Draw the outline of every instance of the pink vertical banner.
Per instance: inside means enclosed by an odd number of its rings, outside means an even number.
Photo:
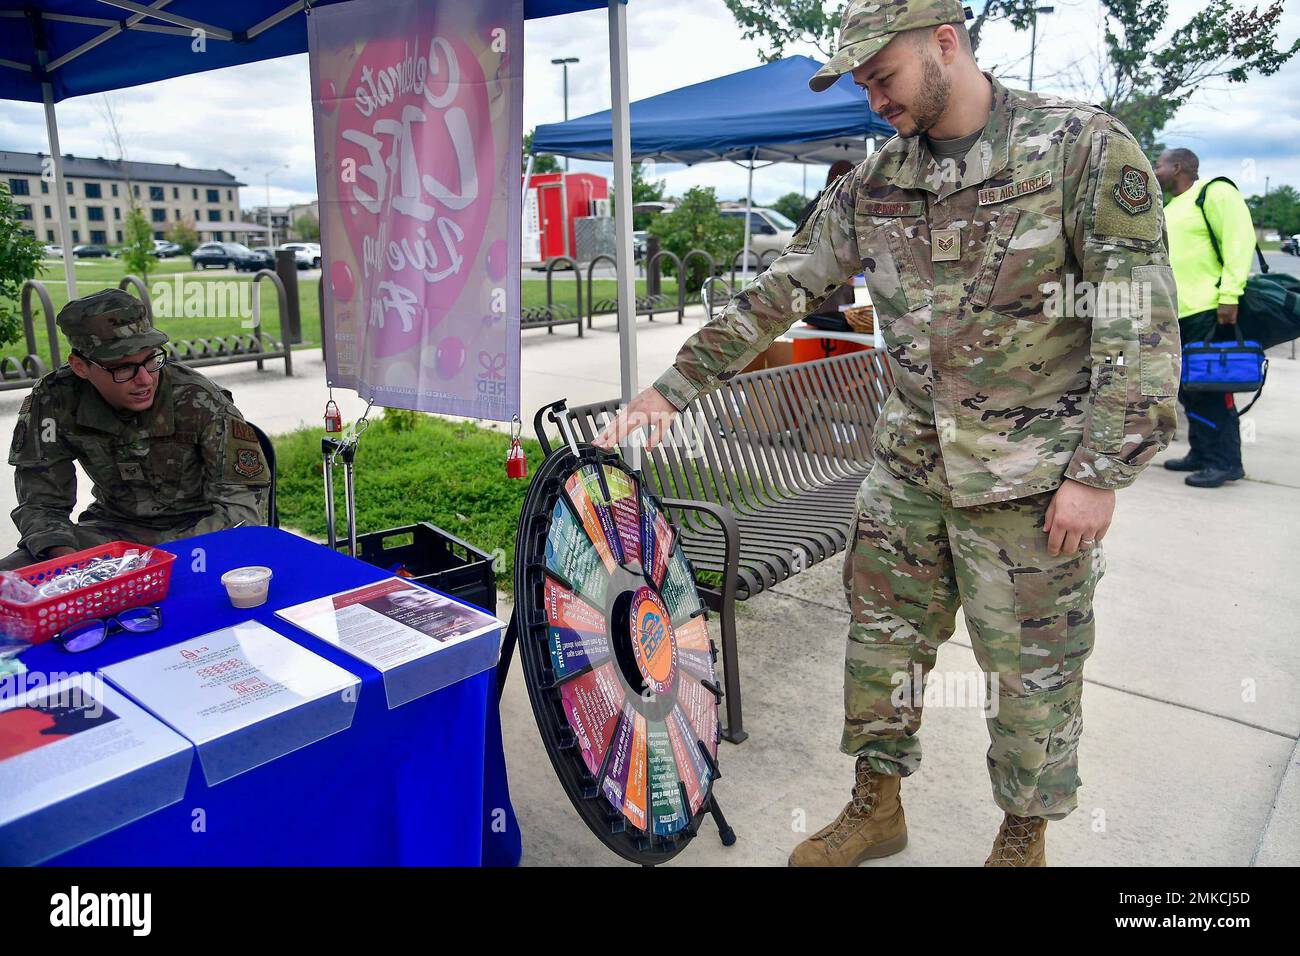
[[[505,421],[519,412],[521,177],[523,0],[486,0],[470,3],[421,0],[370,0],[314,7],[307,18],[323,254],[323,331],[328,384],[352,390],[379,405]]]

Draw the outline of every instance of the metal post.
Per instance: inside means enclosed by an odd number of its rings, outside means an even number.
[[[1031,92],[1033,90],[1036,43],[1037,13],[1037,8],[1035,8],[1031,22],[1031,47],[1029,67],[1028,88]]]
[[[614,172],[616,232],[617,294],[619,324],[620,370],[623,403],[628,403],[638,390],[635,309],[635,284],[632,248],[632,199],[628,76],[627,71],[627,41],[626,8],[621,0],[609,0],[608,11]]]
[[[275,263],[274,268],[285,292],[286,309],[281,315],[281,323],[280,336],[286,345],[302,343],[301,318],[296,255],[293,250],[279,250],[274,252]],[[258,295],[255,287],[254,296]]]
[[[357,557],[357,535],[354,462],[356,447],[355,438],[345,446],[342,457],[344,462],[345,478],[345,500],[349,548],[349,554],[353,557]]]
[[[567,72],[569,63],[578,63],[580,58],[574,57],[565,57],[563,58],[553,58],[550,62],[554,65],[561,65],[563,72],[563,97],[564,121],[567,122],[569,118]],[[569,159],[566,155],[564,159],[564,169],[566,173],[569,169]]]
[[[59,229],[68,301],[75,299],[77,294],[74,257],[72,253],[71,231],[63,172],[52,84],[44,70],[49,58],[43,20],[38,12],[28,12],[29,22],[34,36],[37,65],[42,72],[42,93],[48,141],[55,179],[54,186],[60,219]],[[45,181],[45,172],[42,168],[40,180]]]
[[[322,441],[324,487],[328,544],[331,550],[335,550],[337,545],[335,507],[334,502],[333,473],[333,455],[337,448],[336,440],[325,437]]]
[[[752,183],[757,147],[752,150],[750,161],[748,165],[748,180],[744,234],[744,243],[742,259],[742,276],[747,280],[749,275],[749,258],[751,242],[752,189]]]
[[[273,220],[270,199],[269,179],[271,171],[267,171],[264,175],[266,192],[266,203],[269,247],[273,250],[275,249]]]

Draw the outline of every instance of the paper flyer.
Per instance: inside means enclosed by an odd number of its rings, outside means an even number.
[[[613,571],[623,560],[621,542],[617,533],[612,512],[606,502],[593,466],[586,466],[570,475],[566,483],[566,491],[590,539],[609,571]]]
[[[563,501],[557,500],[551,516],[551,523],[546,544],[546,567],[572,586],[595,607],[605,607],[608,573],[601,558],[580,524]]]
[[[548,644],[556,677],[561,679],[604,661],[610,654],[606,620],[602,614],[548,575],[545,575],[545,600],[549,627]]]
[[[256,621],[247,621],[109,666],[102,671],[107,678],[194,743],[202,745],[324,697],[338,695],[359,684],[361,679]]]
[[[41,682],[0,702],[0,834],[9,823],[24,827],[22,818],[113,781],[124,779],[148,766],[193,750],[189,742],[93,674],[79,673],[50,684]],[[8,834],[0,835],[0,858],[5,862],[28,862],[8,857]],[[159,793],[157,808],[179,797],[180,793],[165,801]],[[189,760],[187,756],[180,772],[188,773]],[[67,847],[54,847],[47,856]]]
[[[569,680],[560,687],[562,707],[569,724],[576,734],[584,761],[593,776],[598,776],[625,700],[625,695],[616,674],[613,662],[609,661],[593,670]]]
[[[493,616],[400,578],[395,577],[277,611],[277,616],[330,643],[383,673],[440,651],[501,630],[505,625]]]
[[[636,480],[619,468],[604,465],[604,473],[611,500],[610,505],[626,562],[641,563],[639,497]]]

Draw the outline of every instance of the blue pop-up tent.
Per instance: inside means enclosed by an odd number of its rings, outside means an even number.
[[[55,104],[69,97],[98,93],[303,52],[308,50],[306,18],[310,9],[342,0],[119,0],[0,0],[0,99],[43,103],[60,217],[61,242],[65,251],[72,248]],[[524,17],[532,19],[601,8],[608,9],[612,114],[606,112],[606,136],[619,145],[614,150],[615,186],[624,196],[631,193],[631,169],[627,149],[627,111],[628,105],[626,0],[523,0]],[[631,207],[619,207],[617,245],[620,327],[632,329]],[[636,386],[635,338],[629,334],[621,337],[620,353],[624,398],[629,399]],[[69,296],[75,296],[76,282],[71,255],[63,257]]]
[[[726,160],[749,167],[744,259],[748,267],[753,173],[758,163],[793,162],[828,165],[841,158],[856,162],[870,153],[870,137],[894,135],[893,127],[871,110],[863,93],[847,74],[822,93],[811,92],[806,83],[822,64],[804,56],[792,56],[767,64],[656,95],[630,104],[632,160],[651,160],[688,164]],[[534,154],[548,153],[589,160],[611,161],[614,154],[608,110],[564,122],[536,127],[532,142]]]
[[[845,75],[823,93],[811,92],[806,82],[822,65],[806,56],[791,56],[767,64],[666,92],[630,104],[632,158],[688,164],[721,160],[795,162],[829,164],[838,159],[865,156],[865,137],[894,135],[893,127],[871,110],[862,91]],[[537,126],[532,141],[533,151],[599,161],[612,161],[609,110],[563,122]]]

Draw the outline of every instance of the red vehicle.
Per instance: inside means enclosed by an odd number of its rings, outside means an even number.
[[[576,219],[597,215],[609,215],[609,184],[606,178],[592,174],[556,172],[532,175],[525,198],[522,259],[524,265],[543,265],[560,255],[577,259],[578,246],[576,232]]]

